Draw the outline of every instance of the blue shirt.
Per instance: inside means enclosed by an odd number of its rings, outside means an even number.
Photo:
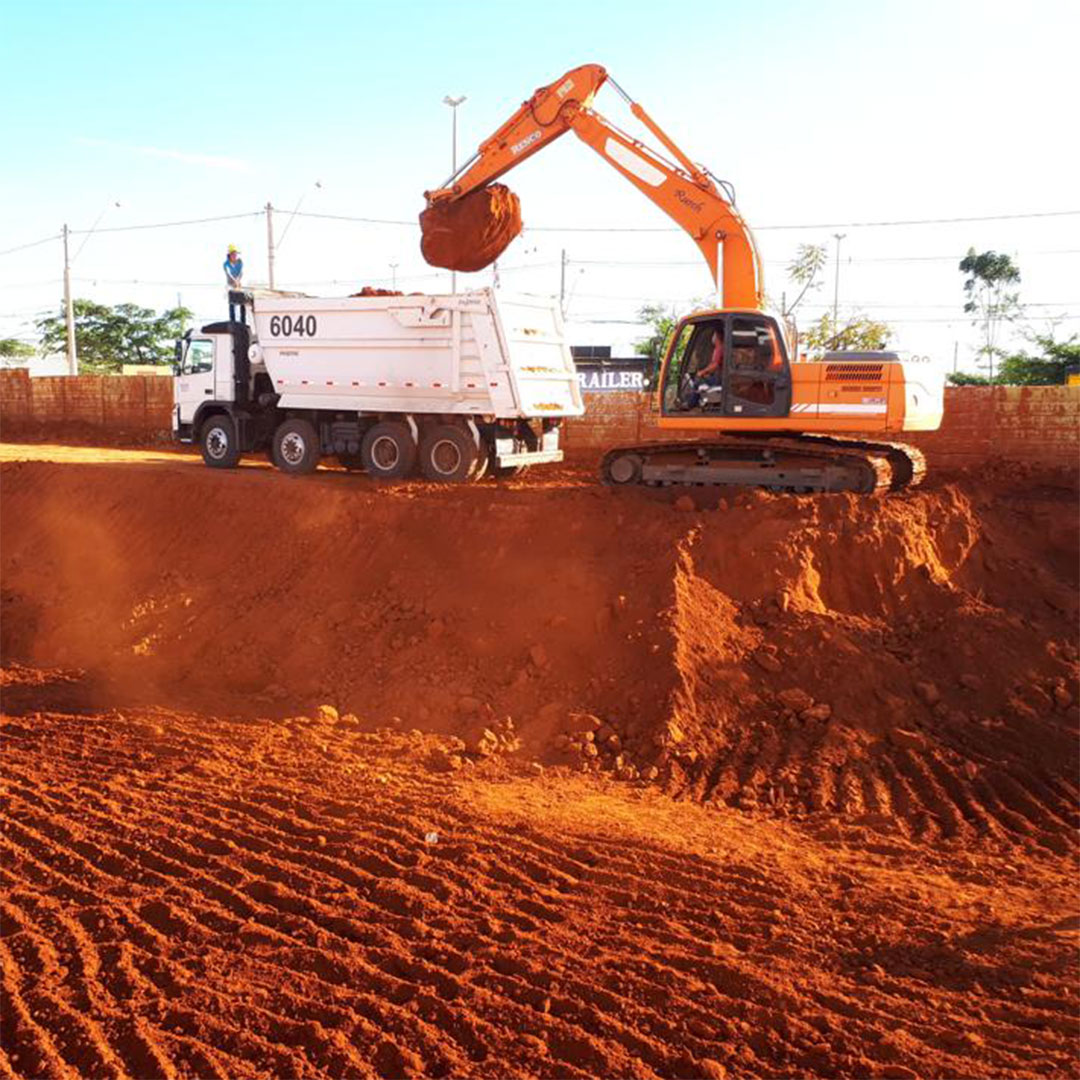
[[[242,259],[237,259],[234,264],[227,257],[223,265],[226,276],[228,285],[239,285],[243,270],[243,264]]]

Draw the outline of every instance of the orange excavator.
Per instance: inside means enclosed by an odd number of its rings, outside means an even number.
[[[919,449],[886,439],[904,431],[936,430],[942,418],[943,385],[925,366],[906,363],[890,352],[827,353],[821,362],[793,358],[785,321],[765,310],[761,265],[752,232],[736,208],[732,187],[692,160],[598,64],[580,66],[535,92],[440,189],[425,193],[428,207],[421,216],[422,249],[429,262],[452,269],[475,269],[494,260],[521,229],[517,197],[493,181],[571,130],[683,228],[698,246],[722,295],[722,307],[693,313],[679,322],[667,343],[657,382],[657,428],[685,432],[688,438],[615,447],[606,452],[601,463],[602,479],[611,484],[737,484],[800,492],[831,491],[878,493],[918,484],[926,468]],[[667,152],[658,151],[618,129],[593,107],[594,96],[607,81]]]

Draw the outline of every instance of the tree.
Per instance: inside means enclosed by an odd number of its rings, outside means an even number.
[[[885,348],[892,335],[892,329],[886,323],[875,320],[856,312],[838,326],[834,323],[831,313],[825,313],[807,331],[804,339],[809,351],[844,350],[877,350]]]
[[[1009,292],[1007,288],[1020,282],[1020,272],[1009,256],[989,250],[978,255],[972,247],[959,265],[960,271],[967,275],[963,286],[967,297],[963,311],[973,316],[973,324],[981,326],[984,340],[979,352],[985,359],[984,366],[988,367],[990,381],[994,382],[994,358],[1002,353],[996,344],[997,331],[1001,323],[1014,321],[1022,315],[1018,292]]]
[[[34,356],[36,351],[33,347],[16,339],[5,338],[0,340],[0,367],[18,367],[23,366],[25,361]]]
[[[821,287],[821,282],[816,279],[827,263],[827,251],[825,245],[802,244],[797,248],[796,255],[787,268],[788,277],[797,286],[801,286],[801,290],[791,304],[784,309],[785,316],[791,315],[808,292]]]
[[[963,372],[950,372],[946,377],[949,384],[955,386],[986,386],[990,385],[990,381],[987,376],[979,374],[974,374]]]
[[[120,372],[122,364],[169,364],[173,356],[173,342],[182,334],[185,321],[189,321],[192,313],[188,309],[180,307],[169,309],[159,315],[151,309],[127,303],[111,307],[82,299],[73,302],[77,351],[81,373],[101,373]],[[62,308],[60,314],[47,317],[37,322],[43,352],[66,352],[67,343],[65,318]]]
[[[1042,356],[1031,356],[1025,351],[1004,357],[999,368],[998,382],[1011,385],[1058,385],[1066,383],[1068,374],[1080,370],[1080,342],[1075,334],[1065,342],[1057,342],[1051,334],[1035,336],[1032,340],[1041,352]]]
[[[633,346],[636,354],[649,357],[654,366],[658,364],[662,356],[667,342],[677,322],[677,317],[673,309],[669,310],[659,303],[650,303],[642,306],[638,313],[640,321],[648,325],[651,331],[648,337],[638,340]]]
[[[649,357],[651,362],[646,379],[646,385],[650,388],[654,387],[660,364],[669,340],[679,320],[682,316],[677,310],[655,302],[641,306],[638,313],[641,322],[649,325],[651,332],[648,337],[638,340],[633,347],[636,354]],[[693,299],[682,314],[710,306],[701,298]]]

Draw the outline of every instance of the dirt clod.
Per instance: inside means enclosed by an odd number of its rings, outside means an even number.
[[[422,254],[430,265],[461,272],[473,272],[489,267],[521,232],[522,226],[520,203],[516,194],[502,184],[495,183],[458,199],[441,201],[425,209],[420,216]]]

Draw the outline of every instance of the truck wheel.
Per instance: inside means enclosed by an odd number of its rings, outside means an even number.
[[[320,450],[317,432],[309,421],[301,419],[291,419],[283,422],[275,432],[272,445],[272,456],[275,465],[284,472],[294,474],[306,474],[315,471],[319,462]]]
[[[420,464],[423,475],[429,480],[446,483],[462,483],[470,480],[476,470],[480,455],[471,435],[463,428],[450,424],[441,424],[428,429],[422,437],[420,445]]]
[[[200,446],[204,463],[208,466],[216,468],[233,468],[238,464],[241,454],[235,424],[229,416],[222,414],[212,417],[203,424],[200,433]]]
[[[366,432],[361,447],[361,457],[364,467],[371,476],[380,479],[401,479],[410,475],[415,469],[417,449],[410,430],[406,424],[390,421],[383,421],[376,424]]]

